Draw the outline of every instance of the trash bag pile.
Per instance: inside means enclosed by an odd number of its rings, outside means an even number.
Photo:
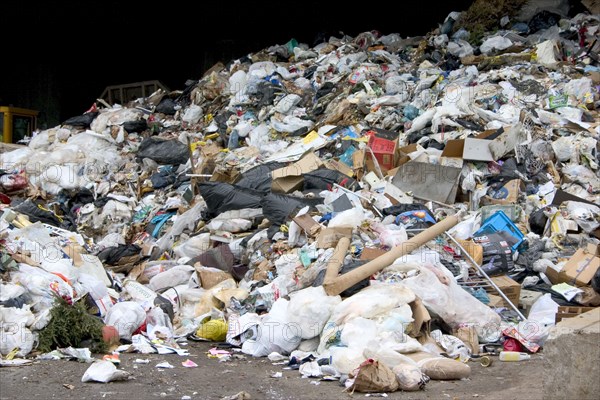
[[[470,375],[469,363],[499,349],[538,352],[561,305],[600,306],[600,181],[598,161],[600,67],[599,16],[585,12],[571,17],[543,12],[524,22],[502,18],[501,29],[485,33],[474,43],[472,32],[460,27],[460,13],[452,13],[440,28],[416,39],[365,31],[356,37],[332,37],[312,48],[293,40],[214,67],[179,92],[157,92],[124,105],[98,105],[52,129],[37,132],[27,145],[1,155],[0,354],[22,357],[41,356],[37,346],[52,318],[52,307],[85,304],[86,311],[103,324],[103,338],[113,350],[186,354],[180,342],[202,340],[226,343],[249,355],[285,362],[304,376],[339,380],[353,391],[421,390],[430,379],[461,379]],[[533,336],[522,334],[526,322],[539,322],[542,329]],[[534,304],[521,304],[520,292],[536,295]],[[84,337],[68,345],[89,348]]]

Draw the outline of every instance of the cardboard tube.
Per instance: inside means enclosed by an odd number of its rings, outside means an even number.
[[[331,257],[328,261],[324,280],[324,284],[330,283],[334,281],[337,277],[339,273],[341,264],[342,265],[350,244],[350,240],[346,237],[342,237],[338,242]]]
[[[395,247],[388,252],[353,270],[330,281],[326,281],[330,271],[328,266],[323,286],[328,295],[337,295],[354,285],[362,280],[367,278],[390,265],[398,258],[410,253],[436,237],[442,234],[454,226],[460,221],[460,217],[456,216],[449,216],[442,221],[434,225],[400,245]],[[338,248],[336,247],[335,255]]]

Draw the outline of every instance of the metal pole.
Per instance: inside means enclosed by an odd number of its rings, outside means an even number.
[[[520,319],[524,321],[528,320],[525,317],[512,302],[502,291],[491,279],[487,274],[481,267],[460,244],[457,240],[452,237],[448,232],[445,232],[446,236],[461,250],[464,255],[475,267],[485,278],[491,285],[500,295],[511,307],[518,315]]]

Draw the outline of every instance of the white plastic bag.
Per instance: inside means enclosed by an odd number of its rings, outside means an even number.
[[[27,327],[13,323],[0,323],[0,354],[6,355],[18,347],[19,351],[15,354],[19,357],[26,357],[32,350],[37,337]]]
[[[190,278],[195,271],[194,267],[187,265],[179,265],[174,267],[151,278],[148,286],[155,291],[159,291],[163,289],[174,287],[188,282]]]
[[[191,237],[178,245],[173,249],[175,253],[178,257],[186,257],[193,258],[198,256],[209,249],[210,249],[210,233],[204,233]]]
[[[299,346],[301,340],[299,327],[289,322],[288,305],[288,301],[284,299],[280,298],[273,305],[269,313],[263,317],[257,328],[257,334],[255,339],[245,341],[242,346],[242,352],[259,357],[266,356],[274,351],[284,355],[289,354]]]
[[[424,388],[429,379],[421,370],[418,366],[406,363],[402,363],[392,368],[392,370],[396,376],[398,381],[400,390],[407,391],[416,391]]]
[[[551,68],[556,66],[559,60],[556,59],[556,53],[557,45],[556,41],[552,40],[548,40],[543,42],[536,45],[536,50],[537,62],[540,64]]]
[[[409,239],[408,238],[405,228],[401,225],[399,226],[394,224],[386,225],[381,224],[377,223],[372,225],[373,230],[379,234],[379,238],[380,242],[384,245],[392,248],[400,245]]]
[[[119,333],[119,338],[127,340],[131,340],[132,335],[144,322],[146,318],[146,314],[144,308],[138,303],[131,301],[116,303],[108,312],[105,318],[105,324],[116,328]]]
[[[487,54],[497,50],[503,50],[508,48],[512,46],[512,42],[507,38],[500,36],[494,36],[487,39],[481,44],[480,49],[482,53]]]
[[[527,340],[542,346],[548,337],[550,329],[555,325],[555,319],[559,305],[552,300],[551,296],[548,292],[538,299],[532,306],[527,320],[519,323],[517,329],[521,334],[526,335]]]
[[[303,339],[310,339],[320,335],[333,310],[341,301],[341,296],[328,296],[322,286],[310,287],[290,294],[290,301],[288,307],[289,322],[296,325],[300,328],[300,337]]]
[[[448,53],[456,57],[462,58],[473,54],[473,47],[466,40],[458,40],[452,41],[448,43],[447,48]]]
[[[183,114],[182,119],[182,121],[190,124],[194,124],[198,123],[202,116],[202,109],[199,105],[192,104],[187,108]]]
[[[329,349],[332,359],[332,366],[342,374],[348,374],[360,366],[360,364],[366,360],[366,358],[363,354],[363,349],[359,349],[344,347],[332,347]]]
[[[116,366],[112,362],[103,360],[94,362],[85,372],[81,380],[83,382],[96,382],[107,383],[113,381],[127,380],[131,374],[123,370],[118,370]]]
[[[565,93],[573,96],[579,100],[579,101],[583,100],[584,96],[589,93],[591,93],[592,84],[592,80],[588,77],[584,77],[579,79],[571,79],[565,84],[564,89]]]
[[[481,340],[497,339],[500,328],[500,317],[491,309],[463,289],[454,281],[453,276],[443,265],[438,262],[434,265],[422,258],[426,253],[421,253],[403,257],[383,271],[414,269],[419,271],[418,275],[403,280],[400,284],[413,290],[416,295],[421,298],[426,308],[438,315],[449,325],[457,328],[460,324],[468,323],[477,325],[477,333]],[[434,273],[436,269],[442,277],[447,277],[446,284],[440,281],[438,274]],[[423,267],[424,262],[429,263],[428,267]],[[438,257],[438,253],[433,253]]]
[[[164,251],[172,247],[175,240],[186,228],[192,230],[201,216],[202,211],[205,209],[206,205],[203,201],[198,201],[196,205],[181,215],[177,216],[170,230],[159,239],[156,244],[161,249],[159,250]]]

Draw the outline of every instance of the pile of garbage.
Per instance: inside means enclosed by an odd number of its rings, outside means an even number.
[[[293,40],[214,67],[182,91],[157,92],[124,105],[94,104],[87,112],[32,137],[26,146],[1,154],[0,354],[7,360],[18,357],[64,358],[81,348],[187,355],[181,341],[206,340],[233,345],[243,353],[285,364],[306,376],[340,380],[353,391],[420,390],[431,379],[460,379],[470,375],[469,361],[504,350],[538,352],[562,305],[600,306],[600,183],[598,159],[600,69],[598,65],[600,16],[586,13],[571,17],[541,10],[527,24],[502,17],[500,30],[483,34],[479,45],[465,28],[458,29],[461,13],[452,13],[440,28],[418,39],[367,31],[355,37],[332,37],[312,48]],[[122,377],[105,362],[93,369]],[[523,335],[527,323],[540,326],[534,335]],[[535,300],[518,305],[525,291]]]

